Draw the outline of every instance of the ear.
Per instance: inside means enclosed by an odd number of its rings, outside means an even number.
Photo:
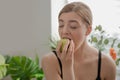
[[[86,36],[90,34],[92,30],[92,26],[91,25],[87,27]]]

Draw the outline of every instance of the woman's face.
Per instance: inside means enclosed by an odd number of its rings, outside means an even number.
[[[82,21],[79,15],[78,15],[74,12],[69,12],[67,13],[62,13],[59,18],[59,29],[58,27],[59,31],[59,34],[61,38],[65,38],[72,39],[75,45],[75,48],[79,48],[86,39],[87,34],[86,36],[87,28],[83,22]]]

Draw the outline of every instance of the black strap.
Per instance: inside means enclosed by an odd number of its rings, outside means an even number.
[[[58,60],[60,68],[61,73],[60,77],[61,76],[62,79],[63,77],[62,68],[62,64],[58,56],[57,55],[56,51],[53,51],[53,52],[56,56]]]
[[[95,80],[101,80],[100,76],[101,68],[101,51],[99,49],[99,53],[98,64],[98,72],[97,79]]]

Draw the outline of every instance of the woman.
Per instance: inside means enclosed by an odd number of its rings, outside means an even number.
[[[73,2],[64,6],[62,10],[60,12],[58,17],[59,25],[59,34],[61,38],[62,39],[66,39],[67,41],[61,53],[61,51],[60,50],[63,42],[59,41],[57,46],[56,51],[51,52],[43,57],[42,60],[42,67],[45,74],[45,76],[46,80],[115,80],[116,68],[114,61],[106,55],[102,53],[98,50],[90,46],[87,42],[87,37],[90,33],[92,29],[92,14],[90,8],[85,4],[81,2]]]

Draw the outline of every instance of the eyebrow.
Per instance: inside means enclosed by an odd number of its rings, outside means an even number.
[[[76,20],[71,20],[68,22],[73,22],[78,23]]]
[[[69,22],[73,22],[78,23],[76,20],[69,20]],[[59,21],[64,22],[62,19],[59,19]]]

